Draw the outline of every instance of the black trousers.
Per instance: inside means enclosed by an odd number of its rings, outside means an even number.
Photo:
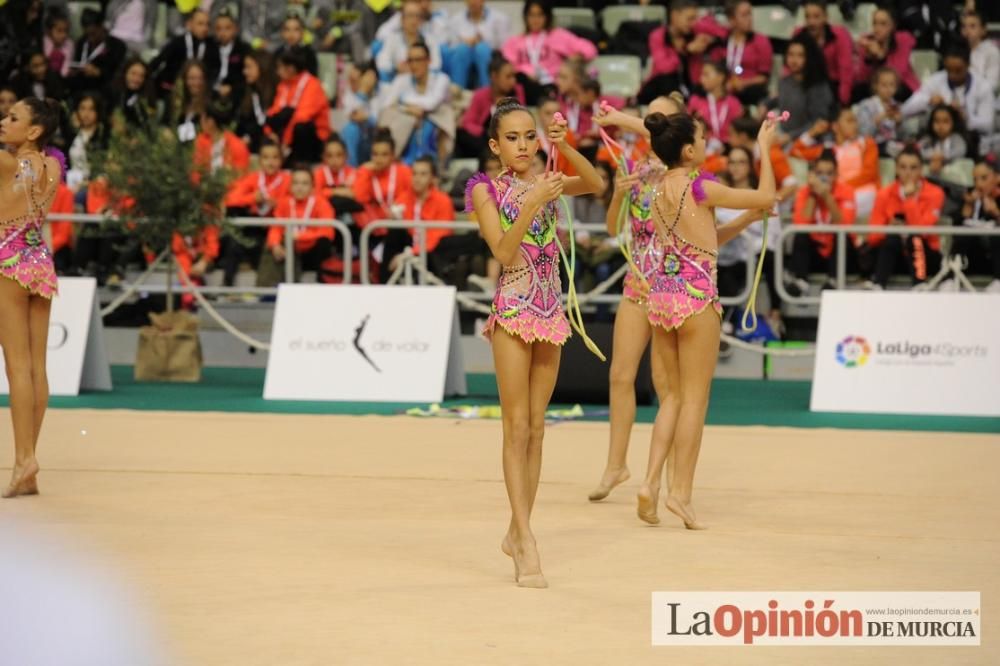
[[[889,279],[900,267],[904,267],[916,284],[922,282],[939,271],[941,256],[939,252],[930,248],[926,238],[919,236],[888,236],[878,249],[875,269],[874,282],[885,288]]]
[[[995,279],[1000,279],[1000,236],[981,237],[971,236],[955,236],[952,242],[951,255],[961,255],[967,258],[969,263],[967,273],[976,274],[984,273],[989,274]]]

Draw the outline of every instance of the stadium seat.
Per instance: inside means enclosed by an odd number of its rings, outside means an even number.
[[[598,68],[598,79],[601,85],[602,94],[611,95],[627,98],[636,95],[641,86],[641,68],[640,59],[636,56],[599,56],[592,62]]]
[[[772,56],[772,68],[768,85],[772,96],[777,96],[778,86],[780,79],[781,79],[784,66],[783,56],[777,54]]]
[[[556,26],[567,29],[574,28],[580,28],[592,30],[596,30],[596,21],[594,13],[592,9],[581,8],[577,7],[555,7],[553,11],[554,22]]]
[[[648,22],[666,22],[666,8],[659,5],[649,5],[645,6],[637,5],[632,6],[614,5],[605,8],[601,14],[604,31],[613,38],[616,34],[621,24],[627,21]]]
[[[943,167],[939,175],[940,179],[952,183],[969,188],[973,186],[973,175],[974,161],[971,159],[957,159]]]
[[[922,82],[931,74],[939,70],[940,68],[939,56],[938,52],[931,50],[912,50],[910,61],[914,72]]]
[[[890,158],[879,158],[879,175],[882,187],[892,183],[895,179],[895,160]]]
[[[84,9],[90,8],[99,11],[102,9],[102,3],[95,0],[72,0],[67,6],[70,23],[70,30],[71,36],[75,39],[79,39],[82,34],[82,28],[80,24],[80,20]]]
[[[829,25],[838,25],[846,27],[850,27],[844,20],[842,13],[838,5],[831,3],[827,5],[827,14]],[[800,6],[795,16],[795,26],[805,25],[804,8]]]
[[[323,87],[325,93],[328,99],[332,99],[336,96],[337,90],[337,54],[329,52],[317,52],[318,68],[318,77]]]
[[[808,182],[809,163],[805,160],[793,157],[789,157],[788,162],[793,175],[798,183],[805,184]]]
[[[871,32],[874,13],[879,7],[873,3],[864,3],[857,6],[854,18],[847,26],[855,39],[859,36]]]
[[[152,46],[158,50],[160,48],[165,45],[169,38],[169,27],[168,8],[166,4],[162,3],[157,3],[157,16],[153,31],[152,40]]]
[[[797,23],[794,16],[784,7],[780,5],[753,6],[753,24],[756,31],[770,38],[789,39]]]

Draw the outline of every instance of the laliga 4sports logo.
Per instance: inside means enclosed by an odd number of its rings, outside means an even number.
[[[857,367],[865,365],[868,361],[871,354],[871,348],[868,342],[864,337],[858,336],[849,336],[838,342],[836,349],[836,359],[839,364],[849,368]]]

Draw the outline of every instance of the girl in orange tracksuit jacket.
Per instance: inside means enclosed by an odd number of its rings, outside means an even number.
[[[294,234],[294,251],[301,263],[303,270],[320,270],[322,264],[332,255],[332,243],[335,237],[334,228],[327,226],[316,226],[288,227],[280,225],[269,226],[266,242],[267,249],[278,264],[287,260],[284,240],[286,231]],[[313,183],[313,175],[307,168],[293,170],[290,194],[279,201],[276,207],[274,217],[308,220],[328,220],[335,218],[335,211],[327,200],[316,192]]]
[[[307,71],[300,51],[295,48],[282,52],[278,59],[279,82],[273,103],[267,114],[266,133],[279,138],[282,146],[290,150],[288,163],[308,162],[313,163],[320,161],[321,146],[331,135],[329,102],[319,80]]]
[[[74,232],[73,223],[68,221],[52,221],[49,225],[52,239],[51,246],[52,253],[57,272],[62,273],[66,271],[72,263]],[[70,214],[74,213],[74,195],[72,190],[62,181],[57,187],[54,199],[50,209],[50,214],[66,213]]]

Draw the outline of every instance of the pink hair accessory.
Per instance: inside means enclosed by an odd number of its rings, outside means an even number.
[[[790,118],[790,111],[784,110],[779,114],[774,111],[769,111],[767,115],[767,119],[772,121],[776,121],[785,122]]]
[[[555,112],[553,115],[553,120],[556,122],[564,122],[565,120],[564,116],[559,112]]]

